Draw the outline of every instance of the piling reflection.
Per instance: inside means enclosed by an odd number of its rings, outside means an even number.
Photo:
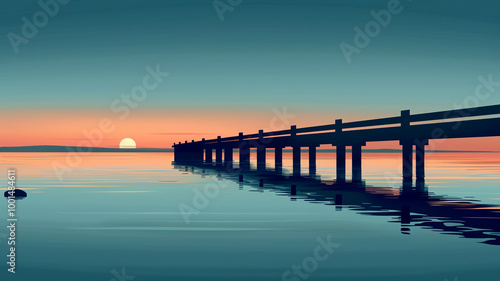
[[[383,216],[391,217],[389,222],[401,224],[401,233],[405,235],[411,235],[411,228],[418,227],[435,230],[445,234],[457,235],[466,238],[482,239],[481,243],[492,245],[500,245],[500,206],[484,204],[464,199],[450,198],[429,193],[428,188],[424,181],[420,180],[415,183],[407,180],[403,181],[400,189],[368,186],[363,181],[347,182],[323,181],[320,176],[315,174],[307,176],[294,175],[290,176],[284,169],[274,170],[251,169],[250,165],[243,165],[237,169],[230,165],[218,166],[196,163],[185,163],[173,162],[174,168],[183,171],[188,171],[187,166],[191,167],[190,171],[194,174],[215,176],[237,182],[241,190],[246,185],[262,191],[267,190],[276,192],[280,196],[290,196],[291,200],[301,199],[311,202],[322,202],[327,205],[333,205],[337,211],[347,208],[362,215]]]

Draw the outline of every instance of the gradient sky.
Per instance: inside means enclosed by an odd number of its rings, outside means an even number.
[[[74,145],[86,138],[83,132],[98,129],[100,120],[109,117],[116,129],[104,135],[98,146],[117,147],[120,140],[126,137],[135,139],[139,147],[170,147],[172,142],[236,134],[240,131],[252,133],[261,128],[270,128],[277,110],[296,115],[290,123],[277,124],[304,126],[329,123],[338,118],[349,120],[398,115],[401,109],[411,109],[414,113],[450,109],[467,105],[479,82],[478,77],[492,75],[494,81],[500,81],[500,22],[498,1],[401,1],[402,12],[392,16],[391,22],[358,54],[353,55],[351,63],[347,62],[339,46],[343,42],[353,44],[356,25],[362,28],[373,19],[369,11],[386,9],[389,1],[245,0],[220,20],[211,0],[115,1],[72,1],[59,7],[58,13],[16,52],[9,41],[9,33],[22,34],[23,16],[32,21],[34,14],[41,10],[37,0],[21,0],[1,2],[0,32],[4,37],[0,44],[0,91],[2,99],[0,103],[0,146],[55,144],[60,145]],[[110,108],[112,103],[141,83],[147,72],[145,67],[157,67],[170,74],[125,118]],[[500,104],[500,86],[488,98],[479,100],[477,105]],[[473,141],[484,149],[499,150],[497,138]],[[470,149],[471,141],[450,141],[443,149]]]

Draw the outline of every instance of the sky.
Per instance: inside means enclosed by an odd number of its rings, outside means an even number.
[[[242,0],[97,1],[40,0],[20,0],[0,2],[0,33],[5,37],[0,42],[0,133],[0,146],[37,145],[76,145],[93,137],[95,146],[117,147],[122,138],[133,138],[139,147],[171,147],[172,142],[256,132],[260,129],[283,129],[295,124],[299,127],[331,123],[338,118],[350,121],[399,115],[404,108],[416,113],[475,106],[500,104],[500,85],[490,83],[487,94],[477,95],[476,90],[481,81],[500,81],[499,52],[500,35],[499,1],[398,1]],[[488,150],[498,150],[498,138],[480,140],[453,140],[441,149],[469,149],[473,146]],[[377,29],[368,29],[368,41],[361,40],[357,30],[365,31],[378,16],[381,21]],[[345,53],[345,46],[350,46],[350,54]],[[102,131],[102,122],[110,127]]]

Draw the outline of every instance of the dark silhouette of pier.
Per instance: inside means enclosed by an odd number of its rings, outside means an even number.
[[[450,198],[429,194],[425,185],[417,185],[417,188],[403,184],[400,189],[367,186],[363,183],[342,183],[321,180],[319,176],[294,176],[290,177],[283,173],[271,170],[261,171],[257,169],[248,169],[234,168],[230,165],[215,165],[208,163],[199,163],[174,161],[174,168],[202,176],[216,176],[219,180],[226,179],[239,183],[240,189],[244,186],[251,187],[258,191],[270,190],[281,196],[290,196],[292,201],[300,199],[314,203],[321,203],[334,206],[336,211],[342,211],[343,207],[362,215],[381,216],[390,217],[389,223],[401,223],[401,233],[407,235],[411,234],[411,228],[418,227],[434,230],[444,234],[476,239],[482,243],[493,245],[500,245],[500,222],[498,218],[500,206],[479,203],[472,200],[466,200],[458,198]]]
[[[413,172],[413,165],[415,161],[416,181],[423,183],[425,178],[425,148],[429,141],[435,139],[468,138],[500,136],[500,118],[488,118],[488,115],[500,114],[500,105],[478,107],[426,113],[410,114],[410,110],[403,110],[399,116],[343,123],[342,119],[338,119],[332,124],[300,128],[293,126],[287,130],[267,132],[261,130],[255,134],[251,134],[234,136],[207,140],[195,141],[174,144],[174,161],[180,161],[198,163],[213,163],[212,154],[215,149],[215,163],[219,165],[233,163],[233,151],[238,148],[239,156],[239,166],[244,169],[249,167],[250,159],[250,148],[257,148],[257,166],[259,170],[266,170],[266,150],[274,148],[275,156],[275,170],[279,171],[282,167],[283,159],[283,149],[290,146],[293,150],[293,172],[294,176],[300,176],[301,148],[308,148],[309,158],[309,169],[313,174],[316,169],[316,148],[321,145],[329,144],[336,147],[336,183],[346,182],[346,147],[351,147],[352,159],[352,182],[362,182],[362,148],[368,142],[393,141],[399,141],[402,148],[402,167],[403,183],[411,185],[414,177]],[[415,160],[413,157],[415,149]]]

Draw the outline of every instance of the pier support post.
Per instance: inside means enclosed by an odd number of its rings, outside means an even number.
[[[416,141],[415,146],[415,154],[416,158],[415,160],[416,170],[416,174],[417,182],[424,182],[425,180],[425,145],[429,144],[428,143],[428,139],[423,141]]]
[[[346,172],[346,149],[345,145],[341,144],[337,144],[336,147],[336,182],[339,183],[343,183],[345,182]],[[335,129],[336,135],[340,137],[342,132],[342,119],[338,119],[336,120],[335,121]]]
[[[313,146],[309,146],[309,168],[310,174],[314,174],[316,170],[316,147],[315,145]]]
[[[409,142],[404,142],[400,145],[402,145],[402,167],[403,181],[410,182],[412,181],[413,177],[413,144]]]
[[[212,148],[205,147],[205,162],[208,163],[212,163]]]
[[[266,148],[263,144],[262,146],[263,140],[263,130],[259,130],[259,144],[257,147],[257,169],[260,170],[265,170],[266,162]]]
[[[231,147],[225,147],[224,150],[224,161],[225,163],[229,163],[233,161],[233,148]]]
[[[346,149],[345,145],[337,145],[336,148],[336,175],[337,183],[344,183],[346,178]]]
[[[202,138],[201,145],[201,160],[202,164],[203,162],[206,157],[206,151],[205,138]]]
[[[292,125],[290,128],[290,133],[292,145],[292,150],[293,170],[293,176],[300,176],[301,162],[300,164],[301,156],[301,146],[297,144],[296,143],[296,125]]]
[[[190,160],[198,163],[202,163],[203,161],[203,148],[200,146],[198,146],[194,148],[192,152],[191,150],[191,158]]]
[[[248,147],[240,147],[239,150],[239,157],[240,163],[245,164],[249,164],[250,162],[250,148]]]
[[[199,143],[190,143],[188,144],[187,142],[183,144],[179,144],[175,146],[175,161],[203,162],[203,146]]]
[[[352,181],[356,183],[360,183],[362,180],[362,145],[353,145],[352,148]]]
[[[250,162],[250,148],[249,144],[245,141],[243,141],[243,134],[241,131],[239,134],[239,147],[238,145],[239,151],[239,157],[240,167],[247,166],[249,166]]]
[[[403,182],[412,182],[413,176],[413,140],[409,139],[410,127],[410,110],[401,110],[401,136],[400,145],[402,145],[402,166]]]
[[[301,165],[300,160],[301,162],[301,147],[297,145],[295,146],[293,146],[293,175],[296,176],[300,176]]]
[[[180,161],[181,157],[180,147],[178,146],[176,147],[175,143],[174,145],[174,161]]]
[[[217,137],[218,143],[216,149],[216,164],[222,164],[222,151],[221,140],[221,136],[219,136]]]
[[[280,171],[282,169],[283,161],[283,148],[281,147],[275,147],[275,167],[276,171]]]

